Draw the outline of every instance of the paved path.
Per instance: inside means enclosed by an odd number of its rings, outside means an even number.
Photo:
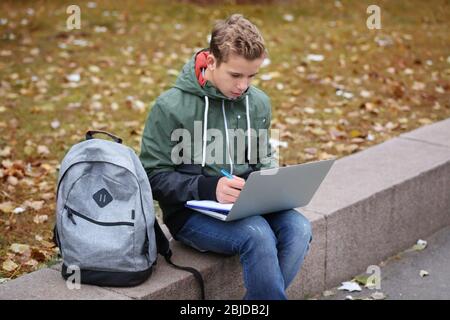
[[[423,300],[436,299],[441,299],[450,300],[450,226],[437,232],[425,240],[427,241],[427,245],[425,249],[420,251],[415,251],[408,250],[380,264],[381,276],[381,290],[363,288],[361,292],[353,292],[337,290],[337,287],[328,290],[327,294],[335,293],[330,296],[319,296],[313,297],[322,300],[342,300],[350,295],[355,299],[361,299],[368,298],[377,291],[382,293],[390,300],[415,299]],[[421,278],[420,274],[421,269],[426,271],[430,274]]]

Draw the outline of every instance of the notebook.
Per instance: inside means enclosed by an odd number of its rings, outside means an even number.
[[[186,202],[185,206],[194,210],[213,217],[222,220],[226,220],[226,216],[228,215],[232,208],[234,204],[222,204],[218,202],[214,201],[204,200],[192,200],[187,202]]]
[[[335,159],[330,159],[260,171],[255,171],[250,174],[238,198],[234,204],[222,204],[218,202],[206,200],[192,200],[185,203],[185,206],[194,210],[224,221],[231,221],[255,215],[260,215],[305,206],[309,203],[330,170]]]
[[[232,209],[233,205],[232,203],[230,204],[223,204],[215,201],[205,200],[191,200],[186,203],[186,207],[197,210],[197,209],[207,211],[217,212],[221,213],[226,214]]]

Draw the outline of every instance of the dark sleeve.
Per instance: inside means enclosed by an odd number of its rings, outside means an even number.
[[[186,174],[175,171],[166,171],[164,172],[159,172],[149,175],[149,179],[154,199],[166,203],[182,203],[191,200],[208,200],[217,201],[216,196],[216,190],[218,181],[221,177],[208,177],[201,175],[194,175]]]

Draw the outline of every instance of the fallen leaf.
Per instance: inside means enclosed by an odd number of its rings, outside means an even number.
[[[307,60],[315,62],[320,62],[324,60],[324,56],[320,54],[308,54],[307,56]]]
[[[433,121],[427,118],[420,118],[418,121],[420,124],[425,125],[431,124]]]
[[[29,207],[37,211],[42,209],[42,208],[45,203],[46,202],[42,200],[40,201],[32,201],[26,200],[23,204],[23,206]]]
[[[372,93],[369,91],[365,90],[361,90],[360,92],[360,96],[364,98],[368,98],[372,96]]]
[[[28,261],[24,263],[24,265],[29,266],[33,268],[36,268],[34,267],[38,266],[39,262],[37,260],[33,259],[29,259]]]
[[[22,213],[26,211],[25,209],[21,207],[18,207],[14,209],[13,212],[14,214],[18,214]]]
[[[332,296],[335,295],[335,292],[331,290],[327,290],[323,292],[323,296],[326,297]]]
[[[341,96],[348,100],[352,99],[354,95],[353,94],[353,93],[339,89],[336,91],[336,95],[338,96]]]
[[[21,254],[25,253],[25,252],[30,250],[30,246],[25,244],[14,243],[10,246],[9,250],[15,253]]]
[[[437,93],[444,94],[445,92],[444,88],[440,86],[436,86],[438,87],[435,87],[435,90]]]
[[[415,81],[413,84],[412,89],[417,91],[422,90],[424,90],[426,86],[425,85],[424,83]]]
[[[334,129],[335,128],[333,128],[329,130],[330,135],[332,138],[333,139],[337,139],[341,138],[346,137],[346,133],[342,131]]]
[[[37,215],[33,218],[33,222],[37,224],[45,223],[48,219],[48,215]]]
[[[371,297],[372,299],[377,300],[382,300],[386,299],[386,295],[384,293],[380,292],[376,292],[372,294]]]
[[[286,119],[285,117],[285,121],[287,124],[294,125],[298,125],[301,121],[300,119],[291,117],[287,117]]]
[[[327,132],[321,128],[315,128],[311,130],[311,134],[312,132],[313,134],[318,136],[325,135]]]
[[[55,247],[55,244],[51,242],[44,240],[40,241],[40,242],[43,246],[47,248],[51,248]]]
[[[393,130],[399,127],[399,124],[397,123],[392,123],[390,120],[389,122],[385,124],[385,128],[389,130]]]
[[[419,251],[423,250],[425,249],[427,245],[427,241],[426,241],[419,239],[416,244],[412,247],[412,250]]]
[[[357,137],[361,137],[363,136],[361,132],[358,130],[354,130],[356,129],[352,130],[351,129],[350,136],[353,138]]]
[[[340,290],[344,290],[352,292],[355,291],[360,291],[362,290],[358,283],[354,282],[342,282],[342,286],[337,289]]]
[[[99,67],[95,65],[90,65],[88,68],[89,71],[95,73],[97,73],[101,71]]]
[[[310,114],[314,114],[316,112],[315,109],[314,109],[310,107],[305,107],[303,110],[304,112]]]
[[[41,195],[41,199],[46,200],[50,200],[54,198],[54,193],[45,193]]]
[[[19,183],[19,180],[14,176],[9,176],[7,179],[7,181],[10,185],[15,186]]]
[[[305,148],[304,151],[306,153],[313,155],[317,154],[317,148]]]
[[[53,120],[51,123],[51,127],[54,129],[56,129],[60,127],[60,123],[59,120]]]
[[[10,272],[18,268],[18,265],[14,262],[12,260],[8,259],[9,260],[4,261],[2,265],[3,270]]]
[[[335,155],[327,153],[328,152],[320,152],[318,156],[318,159],[321,160],[325,160],[333,158],[335,158]]]
[[[284,88],[284,87],[283,83],[278,83],[277,82],[276,87],[278,90],[283,90]]]
[[[66,79],[70,82],[79,82],[81,77],[80,78],[80,74],[70,74],[66,76]]]
[[[34,249],[31,252],[31,258],[34,259],[39,262],[44,262],[46,260],[46,256],[40,250]]]
[[[420,270],[419,274],[422,278],[429,275],[429,272],[425,270]]]
[[[0,203],[0,211],[4,212],[5,213],[9,213],[13,212],[15,206],[14,205],[11,201],[7,201],[7,202]]]
[[[355,277],[351,280],[355,282],[356,282],[361,285],[365,286],[367,284],[368,278],[371,276],[369,275],[359,275]]]
[[[11,147],[8,146],[3,149],[0,149],[0,156],[2,157],[6,157],[10,156],[11,152]]]
[[[284,20],[288,22],[290,22],[294,21],[294,16],[291,14],[284,14],[283,17]]]
[[[374,104],[369,102],[366,102],[360,106],[361,109],[366,110],[369,112],[371,112],[373,114],[378,114],[379,112],[380,111],[376,108]]]
[[[42,155],[46,155],[50,153],[50,152],[47,146],[43,145],[39,145],[37,148],[37,150],[38,154]]]

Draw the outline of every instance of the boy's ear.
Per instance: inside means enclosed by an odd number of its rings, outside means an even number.
[[[216,67],[216,59],[213,54],[209,53],[211,54],[208,54],[207,59],[206,57],[207,66],[209,70],[214,70]]]

